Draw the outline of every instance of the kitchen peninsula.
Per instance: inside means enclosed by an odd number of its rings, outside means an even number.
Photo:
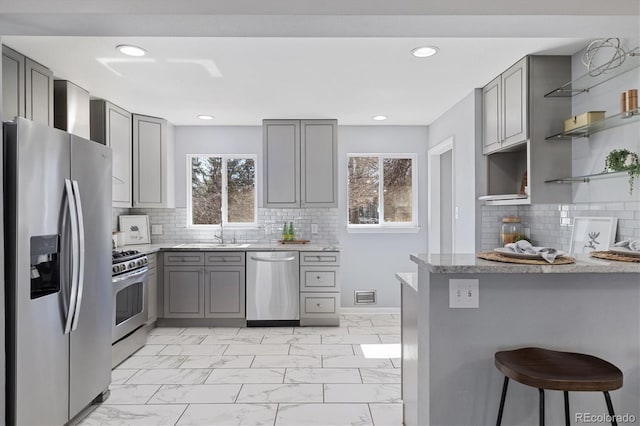
[[[403,384],[406,424],[459,425],[493,424],[496,420],[503,377],[494,366],[494,352],[530,346],[591,354],[610,361],[621,369],[624,375],[624,387],[611,393],[616,414],[629,414],[639,418],[640,411],[640,264],[602,261],[579,255],[575,264],[540,266],[500,263],[477,259],[474,254],[446,255],[410,255],[418,267],[418,285],[402,282],[403,334],[403,368],[412,368],[418,371],[403,371],[403,377],[415,375],[418,383],[429,385],[417,387],[412,380]],[[517,425],[538,424],[538,398],[537,389],[514,383],[510,386],[502,424]],[[479,281],[479,309],[450,309],[450,283],[451,279]],[[572,392],[570,410],[574,413],[607,413],[602,394],[594,392]],[[547,392],[547,424],[564,424],[562,392]]]

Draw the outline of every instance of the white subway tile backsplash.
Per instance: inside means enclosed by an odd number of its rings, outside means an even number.
[[[610,216],[618,218],[616,241],[640,237],[640,202],[613,202],[609,203],[548,204],[521,206],[481,206],[482,228],[480,246],[482,250],[490,250],[498,246],[502,216],[515,215],[521,217],[524,228],[530,228],[531,238],[535,244],[554,247],[564,250],[568,250],[573,226],[573,218],[580,216]]]
[[[290,209],[272,209],[258,208],[258,227],[249,229],[238,229],[224,228],[225,240],[234,239],[241,242],[266,243],[281,239],[282,233],[282,227],[284,223],[294,222],[297,239],[309,239],[318,244],[337,244],[339,234],[338,221],[338,208]],[[145,214],[149,216],[150,225],[163,224],[163,235],[151,235],[152,243],[177,242],[212,242],[217,231],[187,227],[187,215],[186,208],[164,209],[113,209],[114,231],[117,227],[117,216],[121,214]],[[318,223],[318,233],[311,236],[311,223]]]

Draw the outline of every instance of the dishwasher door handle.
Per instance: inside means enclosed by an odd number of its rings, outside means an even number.
[[[256,261],[269,262],[286,262],[295,260],[295,256],[288,257],[284,258],[266,258],[256,257],[252,256],[251,259]]]

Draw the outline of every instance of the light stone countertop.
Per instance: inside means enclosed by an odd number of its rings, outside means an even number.
[[[592,258],[585,254],[575,254],[576,263],[567,265],[533,265],[505,263],[486,260],[477,258],[475,254],[411,254],[410,259],[421,267],[425,267],[432,273],[511,273],[525,274],[532,273],[631,273],[640,274],[640,263],[618,262]]]
[[[340,251],[340,247],[333,245],[305,244],[265,244],[257,243],[253,244],[249,243],[249,247],[175,247],[184,244],[190,244],[182,242],[168,242],[163,243],[132,245],[118,246],[116,250],[120,251],[133,250],[137,250],[146,254],[155,253],[161,251],[183,251],[194,252],[201,251],[205,252],[218,251],[226,252],[233,251],[326,251]]]
[[[417,274],[415,273],[400,272],[395,274],[395,277],[403,284],[405,284],[409,286],[417,292],[418,290],[418,281]]]

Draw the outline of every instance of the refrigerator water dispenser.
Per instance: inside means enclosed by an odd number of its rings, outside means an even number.
[[[32,300],[52,294],[60,291],[59,241],[59,235],[47,235],[45,236],[33,236],[30,240],[30,250],[31,268],[30,272],[31,290],[30,297]]]

